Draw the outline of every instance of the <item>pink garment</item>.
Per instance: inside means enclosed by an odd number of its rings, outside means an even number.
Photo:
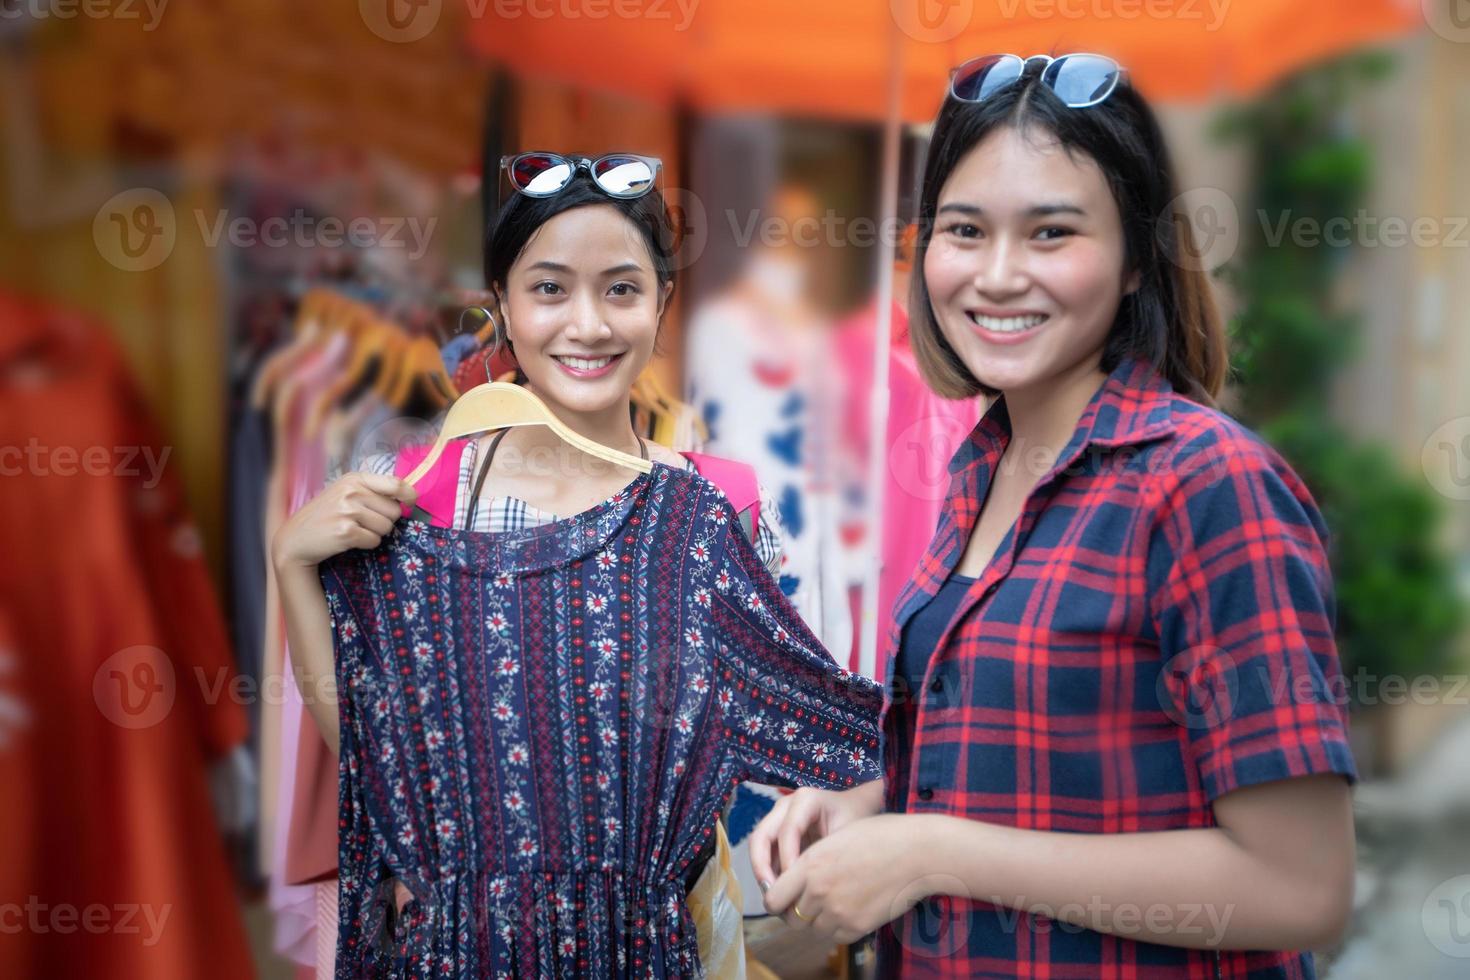
[[[887,458],[883,496],[879,606],[880,630],[935,532],[948,485],[948,463],[958,447],[978,423],[984,409],[981,399],[951,400],[935,394],[922,379],[909,341],[907,312],[897,302],[892,311],[892,338],[889,360],[889,404],[884,444]],[[877,312],[875,303],[838,326],[834,343],[846,386],[843,436],[861,479],[865,479],[870,442],[869,422]],[[858,646],[855,642],[848,668],[858,670]]]
[[[315,886],[291,884],[287,869],[297,792],[298,756],[303,739],[312,739],[325,745],[314,723],[305,714],[304,702],[295,681],[289,645],[285,645],[281,685],[275,688],[281,697],[279,756],[277,774],[276,818],[270,865],[269,903],[275,918],[274,946],[277,952],[299,964],[311,965],[317,962],[317,898]],[[347,343],[345,335],[334,335],[320,355],[292,374],[288,407],[290,444],[280,447],[287,468],[287,516],[295,512],[319,492],[325,482],[326,466],[325,451],[319,439],[307,440],[302,436],[306,411],[331,384]],[[266,688],[267,697],[275,692]]]

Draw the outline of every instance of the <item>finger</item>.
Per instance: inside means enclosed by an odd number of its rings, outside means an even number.
[[[361,481],[363,486],[374,492],[400,501],[411,505],[417,501],[417,491],[407,482],[392,475],[382,474],[361,473],[357,474]]]
[[[787,909],[781,916],[784,923],[790,928],[798,930],[812,930],[822,911],[815,897],[803,887],[802,893],[794,898]]]
[[[378,535],[352,521],[349,527],[342,532],[341,538],[346,548],[353,548],[365,550],[374,550],[381,544],[382,536]]]
[[[758,883],[767,888],[779,876],[772,863],[773,849],[776,832],[780,825],[782,806],[778,803],[777,808],[763,818],[752,832],[749,839],[749,851],[752,870]]]
[[[402,516],[402,505],[395,498],[365,490],[359,494],[348,495],[347,502],[352,506],[370,510],[394,522]]]
[[[802,851],[801,842],[805,829],[805,821],[801,813],[789,812],[778,833],[779,870],[782,874],[794,867]]]
[[[805,886],[805,870],[799,866],[780,875],[765,893],[763,899],[767,911],[774,915],[783,915],[794,901],[800,896]]]
[[[388,534],[392,530],[395,521],[375,511],[365,509],[358,512],[354,517],[355,522],[361,527],[375,534],[380,538]]]

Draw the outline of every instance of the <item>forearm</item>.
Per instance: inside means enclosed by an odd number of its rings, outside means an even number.
[[[932,880],[935,894],[957,894],[1127,938],[1187,948],[1260,949],[1307,949],[1331,943],[1341,897],[1328,893],[1321,883],[1329,874],[1315,875],[1291,864],[1250,852],[1219,827],[1148,833],[1088,834],[1023,830],[955,817],[918,814],[915,834],[917,871]]]
[[[276,579],[296,683],[306,706],[334,755],[338,752],[340,740],[334,664],[333,638],[327,602],[316,567],[287,561],[275,561]]]

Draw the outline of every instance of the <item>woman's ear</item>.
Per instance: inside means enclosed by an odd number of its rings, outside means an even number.
[[[674,286],[673,281],[668,281],[661,284],[657,307],[657,318],[661,320],[667,308]]]
[[[1135,268],[1130,272],[1125,284],[1123,295],[1129,295],[1137,291],[1141,284],[1141,275],[1138,269]]]

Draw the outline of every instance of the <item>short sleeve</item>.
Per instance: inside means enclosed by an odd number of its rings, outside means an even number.
[[[373,475],[391,475],[395,473],[396,453],[379,453],[366,457],[362,462],[359,471],[365,473]]]
[[[716,697],[728,738],[733,742],[743,778],[793,787],[808,786],[843,789],[881,778],[878,717],[882,704],[882,690],[875,682],[839,667],[767,573],[751,541],[743,534],[731,508],[721,496],[719,506],[727,516],[715,521],[708,584],[696,592],[696,600],[707,608],[715,643]]]
[[[1161,649],[1161,673],[1156,688],[1164,711],[1187,731],[1187,752],[1211,801],[1238,788],[1282,779],[1329,773],[1357,779],[1346,731],[1345,689],[1334,637],[1335,605],[1326,549],[1327,528],[1307,489],[1279,456],[1265,444],[1244,438],[1199,450],[1174,468],[1151,533],[1147,566],[1152,618]]]

